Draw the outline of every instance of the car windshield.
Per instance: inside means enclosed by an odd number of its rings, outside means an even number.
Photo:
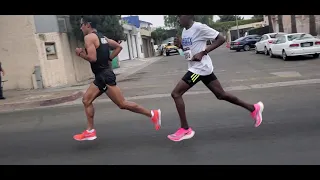
[[[308,34],[295,34],[293,35],[288,35],[288,41],[292,41],[296,39],[297,40],[306,39],[310,38],[314,38],[312,35]]]
[[[277,38],[285,34],[286,33],[276,33],[278,34],[273,34],[269,35],[271,39],[272,38]]]

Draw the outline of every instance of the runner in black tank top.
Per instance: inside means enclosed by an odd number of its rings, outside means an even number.
[[[160,109],[156,110],[149,110],[133,102],[126,101],[121,92],[120,88],[116,84],[116,77],[113,72],[111,64],[113,59],[119,54],[122,48],[118,43],[113,40],[107,38],[100,33],[95,30],[97,22],[93,15],[85,15],[81,20],[81,30],[84,32],[85,50],[81,48],[76,48],[76,54],[90,63],[92,71],[95,75],[95,79],[86,92],[83,97],[83,102],[88,122],[87,130],[86,130],[80,134],[75,135],[74,139],[79,141],[88,140],[93,140],[97,138],[96,133],[93,122],[94,112],[93,101],[99,96],[105,92],[108,96],[119,108],[128,110],[137,113],[144,115],[150,118],[154,124],[156,130],[159,130],[161,125],[161,113]],[[113,54],[110,54],[110,47],[114,48]]]

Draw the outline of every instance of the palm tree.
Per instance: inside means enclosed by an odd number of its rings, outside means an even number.
[[[296,20],[296,19],[295,15],[290,15],[291,17],[291,32],[293,33],[297,33]]]
[[[273,29],[273,25],[271,15],[267,15],[268,17],[269,31],[269,33],[273,33],[274,32]]]
[[[309,15],[309,31],[311,35],[316,36],[317,35],[316,28],[315,15]]]
[[[278,15],[278,22],[279,28],[279,32],[284,32],[283,21],[283,15]]]

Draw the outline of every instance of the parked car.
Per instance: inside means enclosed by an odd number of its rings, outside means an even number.
[[[242,37],[236,40],[231,42],[230,45],[230,50],[236,50],[237,52],[241,50],[248,51],[252,48],[256,47],[255,46],[255,43],[262,37],[258,35],[247,35],[249,36]]]
[[[288,33],[284,33],[280,32],[278,33],[272,33],[264,34],[261,38],[261,39],[256,42],[255,46],[255,50],[256,54],[258,54],[262,52],[264,52],[265,55],[269,55],[270,44],[274,43],[272,42],[274,41],[279,37]]]
[[[270,45],[269,54],[270,57],[281,56],[283,60],[287,60],[289,58],[287,57],[298,56],[309,55],[313,55],[314,58],[318,58],[320,53],[320,39],[316,38],[313,36],[309,34],[303,33],[293,33],[291,34],[287,34],[279,37],[274,43]]]
[[[168,56],[173,53],[179,53],[178,49],[179,48],[175,46],[174,47],[173,42],[168,42],[166,46],[164,48],[164,53],[167,57]]]

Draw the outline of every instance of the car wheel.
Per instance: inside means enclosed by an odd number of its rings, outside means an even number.
[[[269,52],[265,46],[264,48],[264,53],[265,55],[269,55]]]
[[[319,54],[315,54],[314,53],[313,58],[319,58]]]
[[[171,54],[167,52],[166,51],[166,56],[169,56]]]
[[[249,51],[250,50],[250,46],[249,45],[245,45],[244,48],[245,51]]]
[[[282,58],[284,61],[288,60],[288,56],[287,56],[285,51],[283,49],[282,54]]]

